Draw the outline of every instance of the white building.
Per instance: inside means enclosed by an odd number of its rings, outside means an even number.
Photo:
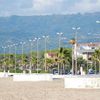
[[[56,59],[57,57],[57,53],[45,53],[44,56],[49,59]]]
[[[87,60],[91,60],[92,55],[95,51],[95,50],[100,48],[100,42],[96,43],[84,43],[78,44],[77,51],[77,56],[79,57],[83,57],[83,59]]]

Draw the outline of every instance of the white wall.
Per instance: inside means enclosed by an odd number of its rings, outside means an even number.
[[[18,74],[13,76],[13,81],[52,81],[52,75],[50,74]]]
[[[86,88],[94,89],[92,88],[100,89],[100,76],[68,76],[64,78],[64,84],[65,88],[81,88],[88,89]]]

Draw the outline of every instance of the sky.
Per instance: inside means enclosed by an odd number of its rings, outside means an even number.
[[[10,16],[15,15],[24,16],[39,15],[44,15],[59,14],[69,14],[84,13],[82,14],[87,13],[100,12],[100,0],[0,0],[0,16]]]

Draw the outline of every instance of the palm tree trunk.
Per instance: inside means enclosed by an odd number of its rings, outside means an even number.
[[[59,67],[59,62],[58,65],[58,74],[60,74]]]
[[[63,62],[63,72],[65,75],[65,67]]]
[[[95,60],[95,75],[97,73],[96,62]]]
[[[100,60],[99,62],[99,75],[100,73]]]

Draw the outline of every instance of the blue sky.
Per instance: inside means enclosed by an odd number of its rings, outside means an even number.
[[[23,16],[38,15],[42,15],[57,14],[68,14],[79,13],[94,12],[100,12],[100,0],[0,0],[0,16],[5,16],[18,15]]]

